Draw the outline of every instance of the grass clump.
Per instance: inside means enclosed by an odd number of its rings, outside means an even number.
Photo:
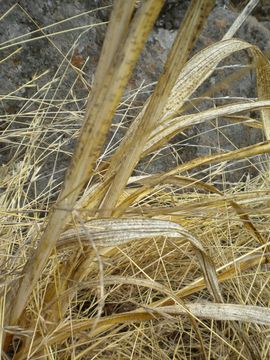
[[[15,359],[102,359],[106,358],[151,359],[225,358],[236,359],[267,359],[269,355],[269,262],[268,235],[269,171],[267,154],[270,150],[269,115],[270,100],[269,93],[270,62],[258,48],[233,36],[256,3],[251,1],[221,41],[207,47],[189,59],[190,53],[214,4],[212,0],[192,1],[171,49],[162,73],[151,96],[127,128],[125,120],[116,126],[113,119],[123,100],[124,92],[148,35],[163,5],[163,1],[149,0],[142,2],[115,0],[94,80],[90,90],[83,119],[80,111],[61,115],[66,99],[59,103],[40,94],[27,100],[21,113],[29,119],[23,128],[17,127],[18,115],[14,114],[13,123],[2,135],[12,152],[12,160],[1,168],[2,195],[1,259],[2,277],[1,312],[3,356]],[[225,116],[232,125],[237,121],[244,126],[262,128],[266,141],[230,151],[222,151],[181,163],[164,173],[138,173],[138,165],[147,157],[153,159],[179,133],[184,132],[196,125],[214,120]],[[212,74],[219,63],[233,53],[248,50],[253,58],[257,79],[257,99],[246,99],[194,113],[187,110],[187,101],[201,84]],[[44,190],[40,192],[34,187],[40,177],[43,164],[49,156],[64,153],[69,156],[68,150],[63,150],[58,135],[63,131],[68,138],[76,138],[76,146],[62,184],[57,179],[56,165]],[[240,166],[247,159],[257,161],[258,175],[230,186],[226,183],[216,186],[211,180],[215,175],[224,180],[231,165]],[[121,140],[103,154],[110,130],[124,128]],[[260,111],[261,119],[245,116],[249,111]],[[83,74],[77,68],[79,77],[86,84]],[[56,115],[49,124],[50,114]],[[55,85],[53,80],[45,88]]]

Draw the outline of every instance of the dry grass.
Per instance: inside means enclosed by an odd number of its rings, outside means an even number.
[[[139,112],[133,104],[143,87],[130,94],[123,93],[148,35],[164,1],[150,0],[140,3],[115,0],[93,84],[88,84],[82,69],[75,68],[71,61],[72,51],[65,55],[59,69],[67,64],[77,73],[74,85],[79,78],[90,91],[85,111],[66,111],[67,98],[59,100],[48,95],[57,80],[57,75],[28,99],[21,99],[16,91],[2,96],[2,101],[7,98],[25,102],[19,113],[2,117],[7,125],[0,139],[12,156],[11,160],[0,168],[1,192],[1,322],[2,358],[35,359],[268,359],[270,355],[269,342],[270,313],[269,308],[269,205],[270,99],[270,63],[257,47],[234,38],[234,34],[256,3],[252,0],[222,40],[199,52],[188,61],[189,55],[213,6],[213,0],[196,0],[192,2],[170,52],[162,74],[151,96]],[[187,112],[190,99],[197,88],[213,73],[220,62],[234,52],[248,50],[254,60],[254,70],[257,76],[257,99],[232,99],[229,104],[194,113]],[[237,124],[262,129],[266,141],[230,151],[224,149],[183,163],[175,142],[169,145],[174,136],[204,122],[216,121],[217,117],[228,118],[228,127]],[[176,166],[165,173],[149,173],[146,167],[162,158],[162,149],[168,149],[175,158]],[[257,175],[232,184],[225,179],[239,167],[256,167]],[[2,60],[3,64],[21,49],[16,47],[33,39],[22,37],[0,45],[0,49],[10,51]],[[42,178],[43,165],[53,156],[56,162],[42,192],[36,186]],[[63,183],[59,180],[58,157],[73,155]],[[77,139],[74,155],[66,146],[71,139]],[[121,122],[114,122],[115,112],[122,114]],[[118,141],[107,142],[111,130]],[[249,111],[260,113],[261,117],[256,119],[249,115]],[[137,111],[137,115],[130,124],[130,117]],[[52,33],[48,40],[55,46]],[[14,6],[2,18],[14,11]],[[44,28],[41,36],[48,37]],[[196,101],[203,103],[204,96]],[[30,82],[20,87],[32,86]],[[217,130],[223,134],[222,126]]]

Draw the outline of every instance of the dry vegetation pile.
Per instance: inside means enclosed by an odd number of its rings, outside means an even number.
[[[196,0],[192,1],[170,52],[162,74],[153,92],[129,126],[129,112],[133,107],[137,92],[127,96],[124,91],[146,40],[163,4],[162,0],[124,1],[115,0],[104,43],[82,122],[80,111],[61,115],[66,101],[58,102],[46,95],[53,81],[27,100],[19,113],[8,117],[8,126],[2,131],[1,140],[12,155],[9,163],[1,167],[1,325],[2,357],[16,360],[35,359],[269,359],[270,290],[269,271],[269,203],[270,101],[270,63],[263,53],[253,45],[234,38],[234,34],[257,2],[251,0],[222,40],[187,59],[214,4],[213,0]],[[238,99],[204,111],[185,112],[187,101],[201,84],[212,74],[219,63],[236,51],[248,51],[252,59],[257,81],[257,99]],[[236,148],[231,151],[220,149],[215,153],[183,163],[170,141],[179,133],[204,122],[218,122],[219,118],[226,118],[229,127],[239,123],[243,126],[261,128],[266,141],[243,148]],[[51,154],[62,154],[62,133],[78,141],[63,183],[57,180],[55,168],[44,190],[39,193],[34,184],[42,177],[42,165]],[[133,172],[146,156],[151,163],[166,146],[175,154],[176,166],[165,173]],[[243,166],[254,166],[258,175],[252,178],[248,176],[237,184],[228,183],[226,175]],[[121,141],[109,143],[104,152],[110,130],[123,134]],[[124,107],[126,116],[114,124],[115,113],[123,114]],[[78,78],[83,79],[83,71],[78,69]],[[50,144],[51,133],[56,135]],[[21,127],[20,120],[27,119]]]

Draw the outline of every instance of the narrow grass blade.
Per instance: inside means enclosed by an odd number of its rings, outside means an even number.
[[[248,103],[241,103],[226,105],[211,109],[198,113],[190,115],[186,115],[174,118],[169,121],[159,125],[152,133],[150,138],[146,145],[142,156],[144,156],[151,152],[155,150],[169,141],[173,137],[179,133],[187,128],[215,118],[245,111],[249,111],[262,108],[261,112],[268,112],[267,108],[270,108],[270,100],[266,101],[256,101]]]

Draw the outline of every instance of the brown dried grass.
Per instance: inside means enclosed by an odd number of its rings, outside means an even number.
[[[115,1],[94,82],[89,96],[82,127],[79,133],[67,133],[79,139],[57,201],[52,201],[53,194],[58,185],[52,179],[44,193],[31,200],[25,187],[30,170],[34,169],[32,183],[40,174],[40,166],[35,154],[47,132],[43,131],[40,138],[35,131],[41,123],[41,110],[23,114],[32,119],[27,130],[3,134],[1,140],[17,148],[12,162],[1,168],[0,179],[5,190],[2,194],[1,260],[2,276],[1,313],[3,357],[12,353],[15,360],[48,358],[61,359],[186,359],[190,358],[221,359],[269,359],[269,240],[269,167],[267,154],[270,150],[269,109],[270,105],[269,82],[270,62],[255,46],[232,37],[257,1],[251,1],[222,41],[207,47],[187,61],[190,52],[213,5],[213,1],[192,1],[169,55],[162,74],[153,93],[131,124],[114,152],[104,157],[102,151],[116,111],[123,97],[125,87],[163,2],[148,0],[139,5],[134,1]],[[138,163],[149,154],[157,154],[177,134],[197,124],[206,122],[219,117],[227,117],[231,122],[240,121],[243,126],[256,126],[264,131],[266,141],[233,151],[219,152],[181,164],[164,173],[132,175]],[[233,53],[247,49],[254,58],[258,99],[241,101],[192,114],[185,113],[186,101],[213,72],[221,60]],[[229,163],[240,166],[242,159],[253,159],[256,155],[260,169],[257,176],[234,185],[216,188],[211,182],[211,173],[225,178]],[[261,120],[241,115],[255,109],[261,112]],[[0,49],[7,49],[13,45],[5,42]],[[37,209],[49,212],[42,218]],[[28,40],[17,38],[16,46]],[[52,145],[52,151],[59,149],[57,142]],[[135,97],[130,96],[130,108]],[[115,127],[125,127],[124,121]],[[39,105],[47,105],[45,98]],[[57,126],[46,131],[57,131]]]

